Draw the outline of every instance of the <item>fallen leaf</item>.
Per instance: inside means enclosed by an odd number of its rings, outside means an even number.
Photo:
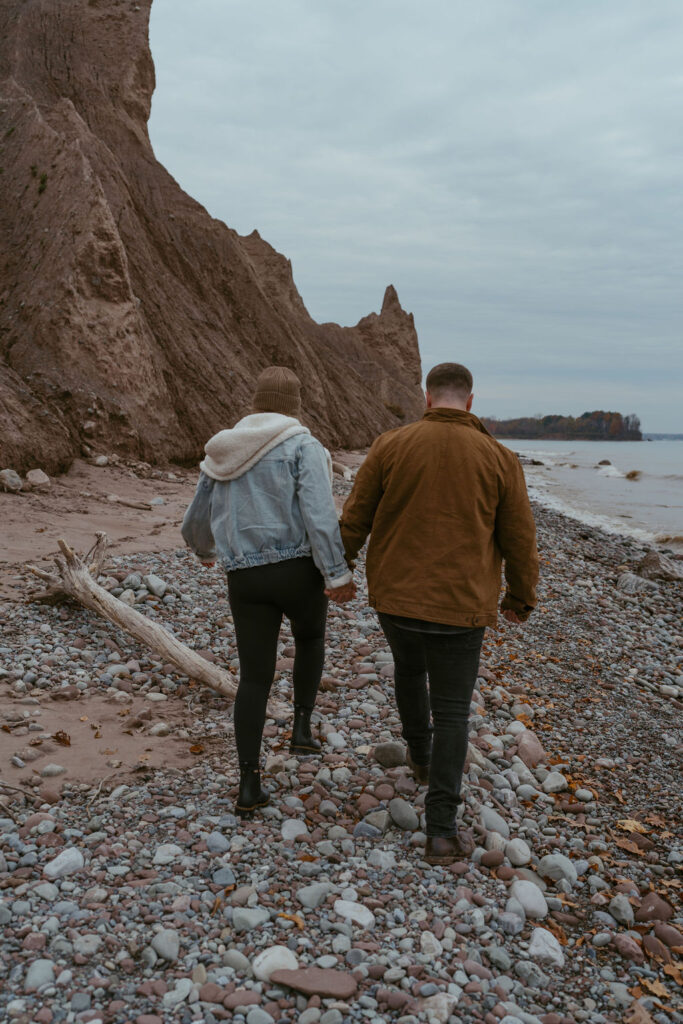
[[[617,821],[617,826],[624,831],[633,832],[644,834],[648,832],[648,828],[638,821],[633,819],[623,819]]]
[[[640,1003],[635,1002],[632,1006],[628,1008],[624,1017],[625,1024],[654,1024],[653,1019]],[[628,991],[637,999],[641,997],[643,993],[639,986]]]
[[[223,899],[221,895],[217,895],[211,908],[210,915],[213,916],[220,910],[223,904]]]
[[[656,980],[653,981],[643,977],[641,980],[640,984],[644,987],[651,993],[661,998],[670,998],[670,994],[664,985],[660,981]]]
[[[88,721],[88,717],[86,716],[82,716],[78,719],[82,722],[86,722]]]
[[[11,730],[9,726],[5,724],[3,724],[1,728],[2,728],[2,730],[8,733],[11,733]]]
[[[55,741],[59,744],[65,746],[71,746],[71,741],[69,735],[62,731],[58,731],[54,736]]]
[[[614,841],[618,847],[636,855],[643,856],[645,855],[645,851],[643,851],[638,847],[636,843],[628,839],[619,838]]]
[[[204,753],[204,747],[200,744],[197,743],[190,746],[189,750],[193,754],[198,755]]]
[[[138,761],[143,763],[148,761],[149,759],[149,754],[143,754],[138,757]]]
[[[682,972],[683,965],[679,964],[670,964],[663,967],[663,972],[674,979],[679,986],[683,987],[683,970]]]

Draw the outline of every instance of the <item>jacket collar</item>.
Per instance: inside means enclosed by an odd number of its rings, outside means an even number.
[[[488,436],[492,436],[484,425],[477,416],[464,410],[442,407],[427,409],[423,415],[423,419],[438,422],[451,422],[471,427]]]

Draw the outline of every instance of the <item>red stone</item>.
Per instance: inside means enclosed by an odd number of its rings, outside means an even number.
[[[532,730],[527,729],[519,734],[517,745],[517,754],[524,764],[529,768],[534,767],[548,758],[539,738]]]
[[[498,867],[503,863],[504,857],[503,851],[494,849],[492,850],[485,851],[481,858],[481,864],[486,867]]]
[[[27,935],[22,944],[22,947],[27,950],[35,951],[42,950],[46,944],[46,936],[41,933],[32,933]]]
[[[683,934],[672,926],[661,922],[656,922],[654,928],[655,936],[662,942],[668,946],[680,952],[683,952]]]
[[[154,1014],[143,1014],[138,1016],[135,1020],[135,1024],[164,1024],[162,1018]]]
[[[221,986],[211,982],[207,982],[199,988],[199,999],[204,1002],[215,1003],[223,1003],[227,995],[225,989]]]
[[[51,1024],[53,1017],[52,1010],[48,1007],[43,1007],[33,1015],[33,1020],[41,1024]]]
[[[653,956],[661,958],[666,963],[672,963],[672,957],[669,949],[655,935],[649,934],[644,937],[643,941],[643,945],[646,951]]]
[[[224,998],[223,1005],[226,1009],[233,1009],[238,1006],[245,1005],[252,1005],[260,1003],[261,999],[260,994],[248,989],[238,989]]]
[[[640,906],[635,914],[635,920],[639,922],[645,922],[654,920],[663,921],[669,920],[673,915],[674,911],[670,904],[663,899],[654,892],[649,892],[644,898]]]
[[[357,981],[351,973],[336,970],[313,967],[294,970],[279,970],[272,973],[270,979],[271,983],[278,984],[283,984],[307,995],[317,994],[322,997],[346,999],[355,994],[358,986]]]
[[[639,964],[643,962],[645,958],[641,949],[634,939],[629,936],[620,933],[613,935],[612,942],[622,956]]]

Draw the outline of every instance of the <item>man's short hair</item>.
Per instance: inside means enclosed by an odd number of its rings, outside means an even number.
[[[431,369],[426,378],[426,391],[433,395],[439,395],[447,393],[456,393],[466,399],[472,393],[473,379],[471,372],[462,364],[448,362],[439,364]]]

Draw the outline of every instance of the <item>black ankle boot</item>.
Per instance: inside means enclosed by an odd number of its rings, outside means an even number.
[[[239,792],[235,808],[236,813],[241,816],[249,815],[258,808],[266,806],[270,799],[270,794],[261,787],[259,766],[248,762],[240,762],[240,779]]]
[[[318,754],[322,751],[320,742],[314,739],[311,732],[310,720],[313,709],[300,705],[295,705],[293,729],[290,744],[290,752],[302,754]]]

